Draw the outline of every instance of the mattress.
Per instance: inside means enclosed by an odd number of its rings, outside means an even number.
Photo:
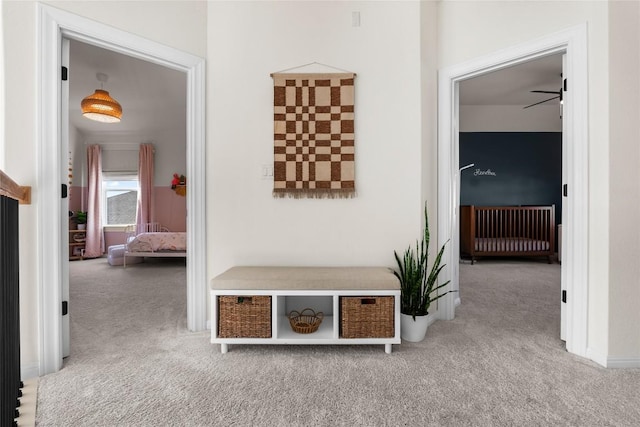
[[[490,252],[524,252],[545,251],[549,251],[549,243],[548,241],[525,238],[475,238],[475,251]]]
[[[148,233],[141,233],[134,237],[129,241],[127,246],[129,252],[151,252],[186,251],[187,247],[186,242],[186,232],[150,232]]]

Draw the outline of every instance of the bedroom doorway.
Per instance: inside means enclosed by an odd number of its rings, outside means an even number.
[[[206,329],[207,306],[205,200],[205,116],[204,112],[205,88],[205,59],[52,7],[38,3],[40,41],[38,50],[40,127],[37,145],[39,170],[38,185],[40,195],[38,207],[38,228],[41,232],[37,257],[39,290],[39,335],[40,347],[39,374],[43,375],[57,371],[62,367],[63,341],[63,302],[62,293],[64,265],[68,265],[68,238],[63,232],[68,221],[67,215],[62,215],[61,183],[68,167],[66,156],[68,148],[62,138],[60,121],[62,68],[62,39],[66,38],[101,47],[183,72],[187,75],[187,176],[191,177],[187,196],[187,228],[189,261],[187,265],[187,325],[189,330],[198,331]]]
[[[563,152],[565,181],[563,182],[570,190],[565,193],[563,204],[566,214],[562,231],[562,286],[570,297],[566,299],[566,347],[568,351],[587,358],[587,350],[588,239],[587,204],[588,184],[587,175],[587,140],[588,130],[587,107],[587,91],[586,26],[581,25],[535,40],[505,49],[474,60],[440,70],[439,83],[438,165],[439,171],[438,196],[438,237],[440,246],[449,237],[455,242],[459,241],[460,229],[458,212],[460,168],[467,165],[459,165],[459,89],[461,81],[555,54],[566,53],[566,76],[572,89],[565,93],[565,107],[563,113],[566,124],[563,136],[567,140]],[[443,280],[450,279],[452,289],[459,290],[459,249],[452,244],[445,253],[447,263]],[[450,320],[454,318],[457,298],[450,294],[444,297],[437,317]],[[557,300],[561,304],[559,294]]]
[[[565,54],[560,52],[464,80],[459,83],[459,109],[458,144],[460,227],[459,251],[461,259],[458,297],[463,301],[480,288],[493,289],[491,283],[510,294],[515,301],[528,300],[526,311],[510,313],[515,323],[522,316],[539,316],[538,332],[554,339],[566,340],[564,328],[565,304],[557,304],[561,283],[560,251],[558,238],[563,215],[563,145],[563,65]],[[539,297],[531,297],[531,290],[535,288]]]
[[[61,102],[61,126],[63,143],[68,143],[68,153],[61,152],[61,158],[68,157],[69,165],[67,198],[61,201],[69,207],[62,210],[69,213],[69,266],[63,266],[63,300],[68,302],[69,314],[63,314],[63,357],[70,356],[70,317],[80,311],[76,305],[85,300],[70,295],[69,286],[81,279],[86,283],[107,280],[118,274],[119,280],[129,280],[135,284],[135,280],[116,271],[124,262],[119,245],[124,244],[131,224],[135,224],[138,210],[138,196],[139,152],[142,144],[151,144],[154,152],[146,157],[152,159],[153,169],[150,210],[143,216],[161,226],[148,231],[186,232],[186,197],[171,190],[172,173],[186,174],[186,116],[187,80],[186,73],[76,40],[62,38],[62,63],[67,69],[67,79],[62,81]],[[112,248],[108,261],[112,268],[95,269],[95,276],[77,264],[87,260],[83,251],[89,246],[86,232],[77,231],[79,216],[90,216],[98,210],[105,252]],[[103,87],[125,108],[122,120],[116,123],[105,123],[88,119],[82,116],[81,101],[97,87]],[[87,159],[87,148],[92,145],[100,146],[102,184],[97,198],[100,208],[89,202],[89,190]],[[130,264],[140,259],[129,258]],[[112,305],[107,299],[103,304]],[[78,317],[72,323],[78,325]]]

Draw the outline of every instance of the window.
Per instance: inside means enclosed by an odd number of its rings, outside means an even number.
[[[139,188],[137,175],[109,174],[103,175],[103,225],[120,225],[135,224],[136,220],[137,200]]]

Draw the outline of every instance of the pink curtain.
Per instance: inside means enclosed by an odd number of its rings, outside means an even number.
[[[104,243],[102,226],[101,221],[101,202],[102,180],[101,150],[99,145],[91,145],[87,147],[88,183],[88,193],[87,222],[86,233],[85,258],[94,258],[102,256],[104,252]]]
[[[154,208],[154,148],[152,144],[141,144],[139,152],[138,177],[140,189],[138,195],[136,221],[138,229],[145,224],[155,222]]]

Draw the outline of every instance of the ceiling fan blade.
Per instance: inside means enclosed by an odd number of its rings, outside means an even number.
[[[560,91],[554,91],[536,90],[532,90],[529,92],[534,93],[543,93],[554,94],[559,95]]]
[[[560,97],[558,96],[556,96],[551,98],[532,104],[531,104],[527,106],[523,107],[523,109],[526,109],[531,107],[534,106],[550,101],[555,99],[559,99]]]

